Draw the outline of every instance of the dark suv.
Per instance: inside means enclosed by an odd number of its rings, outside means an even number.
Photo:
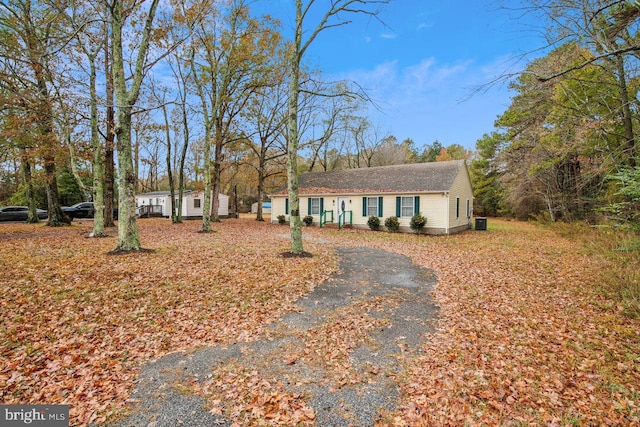
[[[62,211],[68,216],[73,219],[78,218],[94,218],[94,202],[82,202],[74,205],[70,207],[62,207]],[[118,219],[118,210],[114,207],[114,219]]]

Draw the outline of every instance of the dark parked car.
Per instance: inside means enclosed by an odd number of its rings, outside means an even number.
[[[68,216],[72,219],[79,218],[94,218],[94,202],[82,202],[74,205],[70,207],[62,207],[62,211]],[[118,210],[114,207],[114,219],[118,219]]]
[[[8,206],[6,207],[0,208],[0,221],[26,221],[28,216],[28,207],[24,206]],[[38,209],[36,211],[39,218],[44,219],[48,217],[47,211]]]

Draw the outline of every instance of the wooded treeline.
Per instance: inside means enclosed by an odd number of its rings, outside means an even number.
[[[308,36],[297,43],[273,17],[255,15],[246,1],[178,0],[168,3],[151,0],[133,3],[122,0],[83,1],[11,0],[0,3],[0,204],[30,205],[36,222],[35,207],[49,210],[48,225],[60,225],[66,221],[59,206],[92,199],[97,207],[94,235],[104,235],[104,227],[113,225],[111,205],[119,205],[119,249],[138,249],[134,193],[166,189],[178,194],[185,189],[203,189],[207,194],[235,194],[244,205],[263,199],[267,193],[285,184],[294,172],[468,158],[476,194],[475,213],[482,215],[509,215],[524,219],[542,217],[552,220],[601,220],[605,218],[632,225],[640,222],[640,170],[637,163],[639,38],[637,29],[640,7],[633,1],[528,1],[520,12],[540,15],[548,40],[547,54],[535,60],[511,80],[512,104],[496,122],[496,131],[479,139],[473,154],[461,146],[398,140],[367,117],[368,97],[352,82],[327,82],[321,71],[302,61],[304,51],[318,31],[343,25],[349,21],[330,21],[349,13],[376,15],[386,0],[339,0],[329,6],[313,0],[295,3],[301,12],[297,29]],[[316,31],[302,31],[302,20],[313,6],[323,11]],[[205,197],[204,209],[215,216],[203,218],[203,232],[217,219],[216,198]],[[180,206],[173,206],[173,221],[180,222]],[[293,74],[296,59],[300,68]]]
[[[549,220],[586,220],[592,223],[599,223],[606,219],[637,228],[640,222],[640,173],[637,142],[639,122],[638,107],[640,36],[638,29],[640,5],[637,1],[531,1],[517,12],[535,16],[547,36],[548,53],[530,63],[510,85],[514,93],[511,105],[496,121],[496,131],[478,140],[476,158],[472,163],[476,195],[476,213],[512,215],[522,219],[537,217]]]

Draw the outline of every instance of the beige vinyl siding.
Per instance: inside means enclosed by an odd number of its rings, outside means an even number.
[[[381,224],[384,225],[384,221],[391,216],[396,216],[396,197],[420,197],[420,211],[422,215],[427,217],[427,228],[445,229],[447,221],[447,213],[446,208],[447,198],[441,193],[429,194],[391,194],[382,196],[382,201],[383,207],[381,219]],[[380,194],[360,194],[356,196],[350,197],[351,201],[350,207],[353,212],[353,224],[357,226],[367,227],[368,216],[363,216],[363,198],[368,197],[380,197]],[[399,222],[401,227],[406,228],[410,227],[410,217],[399,217]],[[325,206],[328,201],[325,197]]]
[[[468,225],[470,220],[467,216],[466,208],[467,204],[467,200],[469,200],[470,211],[472,212],[473,206],[473,195],[468,176],[464,176],[467,174],[466,168],[462,168],[456,177],[451,188],[449,200],[449,227],[452,228]],[[459,198],[459,216],[456,218],[456,198]]]
[[[372,197],[382,197],[383,206],[381,220],[381,225],[384,225],[384,221],[391,216],[396,216],[396,197],[420,197],[420,213],[427,218],[427,232],[435,234],[445,234],[449,229],[469,223],[466,217],[466,201],[468,196],[472,207],[472,199],[470,186],[465,185],[463,172],[461,172],[462,179],[457,178],[455,183],[459,186],[460,208],[461,217],[456,221],[452,221],[451,217],[455,217],[455,188],[450,194],[440,193],[430,193],[408,194],[397,193],[384,195],[373,194],[329,195],[300,196],[300,214],[302,218],[308,214],[308,198],[323,198],[323,207],[325,211],[329,210],[333,211],[334,222],[338,223],[337,210],[338,199],[343,197],[350,200],[349,208],[353,213],[353,226],[361,228],[368,228],[368,216],[363,215],[363,198]],[[277,223],[277,215],[285,215],[285,203],[286,197],[278,196],[272,196],[271,222]],[[402,231],[410,231],[410,217],[400,217],[399,222]],[[313,215],[314,223],[319,224],[320,215]],[[286,214],[287,221],[290,215]]]
[[[384,217],[382,223],[390,216],[396,216],[396,197],[420,197],[420,213],[427,218],[427,229],[433,228],[440,229],[446,228],[447,217],[446,208],[447,198],[441,193],[432,193],[428,194],[395,194],[384,197]],[[411,217],[398,217],[400,227],[410,229],[410,225]]]
[[[421,214],[427,218],[426,228],[446,229],[447,225],[447,213],[446,209],[447,201],[447,197],[441,193],[436,194],[431,194],[421,195],[420,204],[420,208]]]

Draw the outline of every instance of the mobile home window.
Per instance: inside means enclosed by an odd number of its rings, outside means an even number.
[[[401,197],[401,217],[412,217],[414,214],[414,197],[410,196],[411,197]]]
[[[201,199],[194,199],[194,208],[200,208],[201,206]]]

